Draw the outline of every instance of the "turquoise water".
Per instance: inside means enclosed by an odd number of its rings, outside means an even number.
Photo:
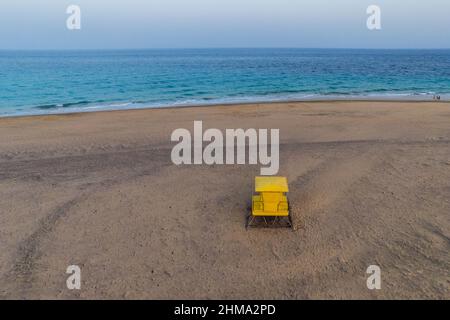
[[[365,50],[285,49],[178,49],[172,50],[72,51],[0,51],[0,116],[134,108],[264,101],[345,99],[432,99],[433,94],[440,94],[443,100],[450,100],[450,50]]]

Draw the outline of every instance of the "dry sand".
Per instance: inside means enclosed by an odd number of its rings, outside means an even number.
[[[450,103],[364,102],[324,102],[320,103],[293,103],[122,111],[0,119],[0,298],[129,298],[195,298],[213,298],[350,299],[450,298]],[[245,230],[244,226],[252,192],[254,176],[259,174],[259,166],[174,166],[170,159],[171,148],[170,135],[175,128],[192,129],[194,120],[202,120],[205,127],[226,128],[281,128],[281,174],[288,177],[291,190],[289,196],[297,230],[277,229]],[[66,267],[72,264],[80,265],[82,272],[82,287],[79,292],[66,289]],[[382,290],[371,291],[366,288],[366,268],[372,264],[380,265],[382,272]]]

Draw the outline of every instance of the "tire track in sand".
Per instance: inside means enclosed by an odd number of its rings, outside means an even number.
[[[350,150],[348,155],[330,157],[290,183],[290,195],[292,207],[293,222],[296,229],[304,226],[305,221],[314,221],[319,213],[324,211],[340,198],[345,196],[345,192],[356,182],[368,174],[375,166],[381,162],[380,155],[370,150],[364,151],[359,150]]]

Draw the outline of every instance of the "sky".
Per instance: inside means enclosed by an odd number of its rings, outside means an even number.
[[[84,0],[0,0],[0,49],[115,49],[138,48],[191,48],[268,47],[330,48],[450,48],[450,0],[444,0],[270,0]],[[366,25],[368,15],[366,11],[369,5],[378,5],[381,9],[381,30],[369,31]],[[78,5],[81,10],[81,30],[67,30],[66,21],[69,16],[66,11],[70,5]]]

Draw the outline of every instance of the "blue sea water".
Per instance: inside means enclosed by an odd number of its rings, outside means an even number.
[[[358,99],[397,99],[412,100],[416,99],[431,100],[434,94],[439,94],[443,100],[450,100],[450,50],[370,50],[294,49],[160,49],[154,50],[78,51],[0,51],[0,116],[150,107],[295,100]]]

